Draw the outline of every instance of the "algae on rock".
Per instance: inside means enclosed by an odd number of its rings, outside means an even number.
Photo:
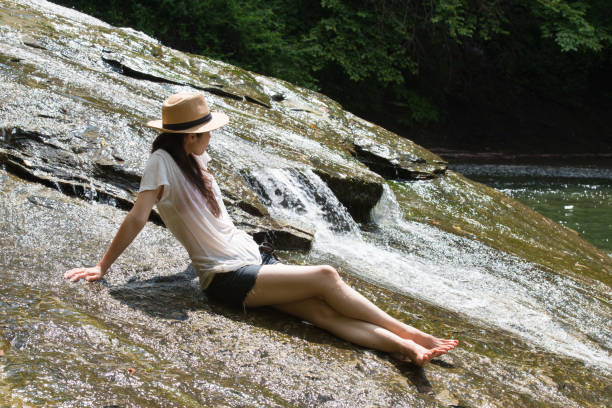
[[[388,183],[398,200],[405,218],[480,242],[581,282],[609,305],[611,259],[573,233],[494,190],[446,170],[447,164],[439,157],[408,140],[350,114],[326,96],[203,57],[173,50],[135,30],[113,27],[91,17],[42,1],[3,0],[0,10],[0,146],[1,275],[3,329],[0,343],[8,346],[1,360],[0,397],[14,405],[72,403],[71,397],[86,405],[105,405],[354,406],[600,406],[610,404],[609,373],[593,370],[581,360],[536,347],[513,333],[492,327],[465,314],[357,277],[356,266],[344,261],[337,266],[345,279],[394,316],[435,334],[462,339],[462,347],[423,370],[391,362],[386,356],[349,344],[296,319],[281,317],[271,310],[255,310],[245,315],[209,302],[198,289],[184,251],[164,228],[150,224],[118,262],[106,281],[89,285],[71,285],[61,279],[62,270],[94,259],[108,243],[127,209],[131,207],[155,132],[142,125],[158,115],[162,101],[173,92],[203,90],[212,110],[222,110],[232,118],[228,126],[212,134],[210,167],[221,187],[228,210],[236,224],[260,240],[273,239],[286,262],[304,263],[337,261],[319,249],[308,252],[316,233],[296,220],[274,218],[253,185],[252,174],[272,168],[319,176],[364,230],[377,228],[370,214]],[[65,351],[67,338],[73,348]]]

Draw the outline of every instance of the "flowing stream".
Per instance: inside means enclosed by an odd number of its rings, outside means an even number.
[[[391,190],[385,185],[384,195],[372,213],[375,227],[369,231],[362,231],[324,183],[313,172],[275,169],[257,172],[254,186],[275,217],[297,219],[316,228],[313,251],[323,259],[333,259],[352,273],[392,289],[466,315],[484,323],[513,333],[544,349],[581,359],[588,364],[608,372],[612,369],[612,331],[610,325],[609,305],[606,300],[591,296],[590,290],[572,279],[543,271],[536,266],[477,242],[451,234],[421,223],[404,221],[399,207]]]
[[[437,407],[610,406],[612,332],[610,259],[576,235],[494,190],[445,169],[447,163],[426,149],[353,115],[323,95],[214,60],[173,50],[134,30],[114,27],[93,18],[42,0],[3,0],[0,9],[0,151],[0,406],[240,407],[353,406]],[[231,123],[216,132],[209,148],[211,164],[236,224],[253,234],[273,233],[279,247],[288,240],[280,257],[288,263],[328,263],[338,267],[349,283],[390,313],[422,329],[462,340],[459,347],[421,370],[365,348],[358,347],[272,309],[234,310],[208,299],[201,290],[187,254],[168,230],[151,221],[99,282],[67,282],[61,275],[70,268],[94,264],[108,247],[132,203],[154,134],[141,125],[158,116],[161,101],[174,92],[203,91],[211,108],[229,114]],[[493,186],[572,229],[610,254],[612,172],[599,169],[464,166],[453,169]],[[357,223],[350,214],[373,203],[380,194],[381,176],[390,178],[407,177],[415,182],[389,180],[368,224]],[[299,230],[300,224],[315,232],[312,251],[301,251],[312,236]],[[271,223],[260,203],[282,223]]]

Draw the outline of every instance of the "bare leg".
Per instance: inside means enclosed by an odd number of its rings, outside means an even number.
[[[302,266],[278,264],[262,266],[255,285],[245,300],[245,306],[250,307],[285,304],[316,297],[323,299],[333,310],[347,317],[368,322],[381,327],[402,338],[411,340],[428,349],[450,345],[452,349],[457,345],[457,340],[449,340],[439,339],[394,319],[352,288],[342,281],[337,272],[333,267],[325,265],[315,266]]]
[[[394,357],[404,361],[409,360],[420,366],[427,364],[430,360],[449,351],[452,347],[448,345],[442,346],[432,349],[428,349],[410,340],[402,338],[391,332],[377,325],[345,316],[337,312],[319,298],[311,298],[306,300],[274,306],[279,310],[299,317],[344,339],[362,346],[391,353]]]

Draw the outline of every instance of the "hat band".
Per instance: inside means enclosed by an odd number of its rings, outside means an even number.
[[[199,119],[193,121],[174,124],[162,124],[162,128],[170,130],[185,130],[197,125],[203,124],[209,122],[212,118],[212,114],[210,113],[205,116]]]

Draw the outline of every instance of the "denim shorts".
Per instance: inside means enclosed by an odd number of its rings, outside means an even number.
[[[274,264],[279,262],[272,253],[274,251],[267,251],[260,246],[260,251],[262,258],[262,263],[259,265],[253,264],[244,266],[230,272],[217,273],[205,291],[208,297],[217,301],[234,306],[242,307],[247,296],[255,284],[257,276],[262,265],[270,264]]]

